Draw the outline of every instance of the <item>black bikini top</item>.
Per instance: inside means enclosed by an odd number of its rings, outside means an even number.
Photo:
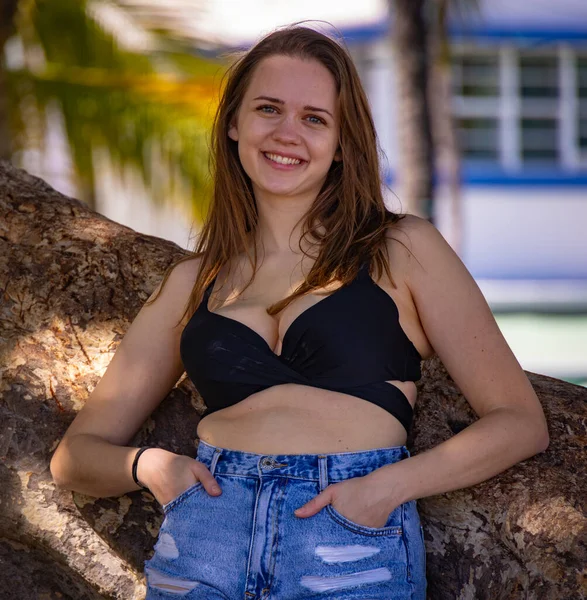
[[[412,418],[412,407],[401,390],[385,380],[417,381],[421,376],[421,356],[400,326],[398,309],[392,298],[370,277],[367,263],[351,283],[338,289],[303,312],[292,322],[285,334],[280,355],[275,354],[262,336],[240,321],[212,312],[208,308],[208,300],[215,281],[210,282],[202,301],[182,332],[180,343],[180,354],[187,373],[208,406],[203,416],[235,404],[253,394],[276,385],[293,383],[345,393],[372,402],[395,416],[408,432]]]

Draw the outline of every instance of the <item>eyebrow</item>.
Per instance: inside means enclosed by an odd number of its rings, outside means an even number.
[[[277,98],[266,96],[259,96],[253,99],[254,101],[259,100],[266,100],[277,104],[284,105],[285,103],[284,101]],[[327,114],[334,119],[333,115],[327,110],[323,108],[316,107],[307,105],[302,109],[317,112],[322,112]]]

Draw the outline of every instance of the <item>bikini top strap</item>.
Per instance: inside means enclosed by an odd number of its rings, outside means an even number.
[[[370,269],[371,259],[367,257],[362,263],[359,269],[358,275],[357,278],[364,278],[362,279],[369,277],[370,279],[370,275],[369,273]]]
[[[217,277],[214,277],[208,285],[204,291],[202,298],[197,310],[202,309],[208,311],[208,306],[209,298],[213,289],[214,285],[216,281]]]
[[[204,297],[207,301],[214,287],[215,281],[216,283],[217,276],[212,279],[212,280],[208,285],[205,290],[204,293]]]

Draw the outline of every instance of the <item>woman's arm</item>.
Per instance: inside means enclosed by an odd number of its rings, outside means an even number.
[[[139,489],[132,479],[131,466],[138,448],[126,446],[147,418],[160,403],[182,374],[183,367],[179,352],[181,326],[176,326],[181,318],[195,279],[196,260],[181,263],[174,268],[157,300],[151,304],[143,306],[126,333],[104,375],[69,427],[52,457],[50,468],[54,481],[61,487],[94,496],[114,496]],[[146,467],[153,464],[153,471],[166,471],[163,466],[182,458],[184,463],[190,460],[159,448],[144,452],[139,461],[138,479],[147,486],[149,477]],[[193,483],[194,477],[187,472],[183,463],[185,475]]]
[[[414,300],[425,334],[449,373],[479,417],[478,421],[436,447],[406,460],[378,469],[365,478],[377,489],[378,506],[391,510],[403,502],[473,485],[490,478],[518,462],[546,449],[548,445],[548,432],[542,407],[529,381],[503,337],[479,288],[461,261],[435,228],[426,221],[411,216],[403,220],[401,230],[408,235],[401,238],[411,250],[406,271],[406,281]],[[358,507],[341,506],[342,513],[351,518],[358,515]],[[312,507],[312,514],[333,499],[333,495],[323,499],[313,499],[322,506]],[[341,487],[329,494],[343,494]]]
[[[515,464],[547,448],[549,437],[543,410],[531,385],[500,331],[488,305],[473,278],[458,257],[435,228],[425,220],[410,217],[405,230],[412,245],[412,252],[417,260],[411,259],[406,281],[412,294],[426,336],[450,374],[480,419],[437,447],[410,459],[393,475],[402,478],[402,501],[431,495],[469,486],[487,479]]]
[[[480,419],[431,450],[377,471],[372,477],[382,484],[392,484],[394,501],[398,503],[474,485],[547,448],[549,437],[543,410],[531,385],[500,331],[488,305],[473,278],[458,257],[435,228],[426,221],[410,216],[404,229],[413,252],[406,282],[411,292],[425,333],[442,362]]]

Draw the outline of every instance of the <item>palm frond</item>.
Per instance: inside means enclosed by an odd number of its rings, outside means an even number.
[[[27,68],[8,73],[14,104],[22,112],[29,105],[29,112],[36,112],[38,122],[43,124],[48,106],[57,104],[61,111],[74,165],[81,179],[92,184],[96,177],[93,156],[97,150],[106,151],[119,173],[130,167],[138,171],[155,203],[173,199],[180,204],[190,203],[195,217],[204,212],[209,196],[207,137],[218,95],[220,65],[195,54],[181,54],[181,45],[174,40],[159,43],[155,52],[148,55],[128,51],[120,47],[117,40],[88,15],[84,0],[25,0],[19,14],[18,28],[27,50],[42,50],[42,60],[26,60]],[[22,114],[14,120],[18,131],[25,132],[27,124]]]

